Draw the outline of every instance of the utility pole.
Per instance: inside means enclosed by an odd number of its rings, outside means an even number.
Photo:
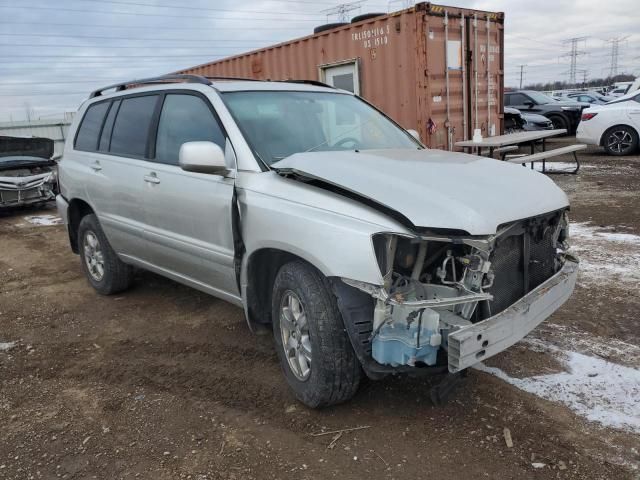
[[[522,89],[523,87],[523,80],[524,70],[527,65],[526,64],[522,64],[517,66],[520,68],[520,80],[519,89]]]
[[[576,81],[577,65],[577,60],[579,56],[586,54],[586,52],[578,49],[579,43],[584,42],[588,37],[585,36],[581,37],[574,37],[563,41],[563,44],[570,44],[570,51],[562,55],[561,57],[569,57],[570,61],[570,66],[567,72],[569,76],[569,84],[575,85]]]
[[[610,38],[604,42],[611,45],[611,50],[609,55],[610,59],[609,77],[613,77],[617,75],[619,71],[619,57],[620,43],[626,40],[630,36],[628,35],[624,37],[618,37]]]
[[[585,88],[586,86],[587,78],[588,74],[588,70],[584,69],[577,69],[576,72],[582,74],[582,88]]]

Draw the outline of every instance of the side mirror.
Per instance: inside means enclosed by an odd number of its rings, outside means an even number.
[[[420,134],[415,130],[414,129],[410,129],[406,131],[414,138],[420,142],[421,142]]]
[[[209,141],[195,141],[182,144],[179,151],[179,165],[183,170],[192,172],[223,175],[229,171],[225,161],[225,155],[221,147],[214,143]]]
[[[536,105],[535,104],[533,101],[529,100],[524,102],[524,105],[530,107],[528,108],[532,108]]]

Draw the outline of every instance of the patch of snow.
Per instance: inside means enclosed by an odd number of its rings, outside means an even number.
[[[47,226],[62,225],[62,219],[56,215],[46,214],[44,215],[25,216],[24,219],[29,223],[40,226]]]
[[[613,232],[605,228],[596,227],[586,223],[571,223],[569,228],[571,248],[580,259],[580,281],[591,283],[598,283],[615,281],[628,283],[636,289],[640,288],[640,236],[627,233]]]
[[[596,227],[588,224],[587,222],[575,223],[570,223],[570,236],[573,238],[595,241],[607,241],[621,243],[626,243],[634,245],[640,245],[640,236],[632,234],[607,231],[607,229],[603,227]]]
[[[477,369],[493,375],[523,390],[550,401],[562,403],[579,415],[602,425],[634,433],[640,433],[640,370],[624,366],[599,358],[572,351],[566,351],[546,343],[545,347],[563,364],[567,371],[558,373],[522,378],[513,378],[500,369],[482,364],[476,365]]]
[[[546,162],[545,166],[545,170],[547,173],[552,172],[573,172],[576,168],[576,162]],[[534,170],[542,173],[543,167],[542,162],[534,162]]]
[[[566,326],[545,322],[537,331],[547,331],[551,336],[551,340],[554,345],[565,350],[569,350],[614,361],[617,363],[633,367],[640,366],[640,346],[633,344],[614,338],[607,338],[596,336],[590,333],[567,328]],[[544,341],[528,337],[522,341],[529,345],[534,351],[544,351],[547,345]]]
[[[0,342],[0,352],[5,352],[10,350],[14,348],[17,344],[17,342],[13,341],[15,342]]]

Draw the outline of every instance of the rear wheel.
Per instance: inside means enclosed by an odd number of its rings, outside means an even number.
[[[82,268],[89,282],[98,293],[106,295],[117,293],[126,289],[131,285],[133,274],[132,268],[120,260],[109,244],[95,214],[90,214],[83,217],[78,228],[78,242]]]
[[[636,151],[638,147],[638,135],[635,130],[627,126],[617,126],[609,129],[603,136],[603,145],[606,152],[611,155],[618,156],[628,155]]]
[[[305,263],[295,261],[284,265],[277,274],[274,285],[272,299],[272,312],[274,335],[278,356],[287,381],[297,398],[306,405],[313,408],[331,405],[343,402],[351,398],[357,391],[361,377],[361,368],[345,331],[341,315],[327,281],[320,273]]]

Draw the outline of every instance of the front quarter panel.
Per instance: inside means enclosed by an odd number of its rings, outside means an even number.
[[[243,265],[243,278],[246,273],[247,261],[255,251],[268,248],[286,251],[304,259],[316,267],[326,276],[344,277],[379,285],[383,282],[373,250],[371,237],[375,232],[388,231],[409,233],[403,226],[373,209],[348,198],[291,179],[283,178],[273,171],[261,173],[240,172],[237,180],[243,243],[246,249],[245,261]]]

